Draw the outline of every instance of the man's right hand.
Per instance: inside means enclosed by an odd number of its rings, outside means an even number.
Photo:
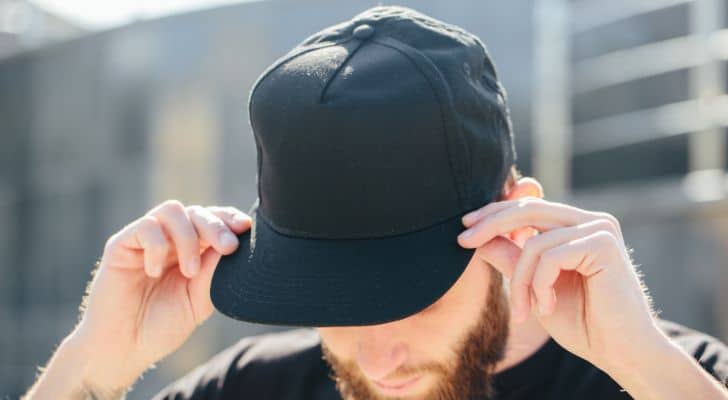
[[[169,200],[160,204],[113,235],[107,241],[97,270],[87,290],[81,320],[67,340],[87,358],[88,379],[98,386],[116,387],[129,386],[150,366],[182,345],[197,326],[211,315],[213,308],[209,294],[212,276],[222,254],[231,254],[238,246],[237,235],[251,228],[251,217],[232,207],[217,207],[185,206],[177,200]]]

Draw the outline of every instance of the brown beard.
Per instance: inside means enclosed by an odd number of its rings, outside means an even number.
[[[481,313],[478,322],[457,342],[455,359],[414,369],[402,368],[394,375],[406,375],[421,372],[434,372],[440,376],[437,386],[422,399],[430,400],[483,399],[488,399],[493,396],[492,379],[495,364],[504,357],[509,328],[509,304],[502,284],[503,276],[491,267],[491,277],[486,304]],[[395,398],[381,396],[373,391],[354,362],[343,362],[335,357],[322,341],[323,358],[330,364],[332,371],[331,378],[336,382],[336,386],[343,398],[347,400],[394,400]]]

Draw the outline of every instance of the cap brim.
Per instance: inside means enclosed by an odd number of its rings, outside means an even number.
[[[211,299],[218,311],[234,319],[265,324],[299,326],[350,326],[379,324],[404,318],[425,308],[441,297],[458,280],[475,251],[463,248],[457,243],[456,236],[464,230],[460,216],[456,216],[422,230],[406,234],[373,239],[307,239],[288,236],[276,231],[251,209],[251,216],[255,221],[251,229],[238,236],[240,245],[234,253],[222,256],[213,276],[211,286]]]

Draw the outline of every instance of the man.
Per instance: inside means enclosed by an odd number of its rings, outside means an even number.
[[[153,364],[178,348],[215,309],[235,319],[273,324],[315,327],[243,339],[157,394],[156,399],[579,399],[727,399],[728,347],[714,338],[655,317],[631,261],[617,220],[611,215],[544,200],[539,182],[518,176],[505,94],[482,42],[468,32],[405,7],[379,5],[309,37],[268,68],[253,86],[248,107],[258,152],[258,200],[247,215],[232,207],[185,206],[178,201],[165,201],[109,238],[84,300],[82,318],[72,333],[62,342],[27,398],[119,398]]]

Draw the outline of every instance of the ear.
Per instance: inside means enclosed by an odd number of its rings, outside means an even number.
[[[505,187],[504,190],[503,200],[515,200],[526,197],[533,197],[542,198],[544,197],[542,185],[535,178],[529,177],[522,177],[512,184]],[[515,242],[518,246],[522,247],[528,238],[535,235],[538,231],[530,227],[526,227],[510,232],[508,238]]]

